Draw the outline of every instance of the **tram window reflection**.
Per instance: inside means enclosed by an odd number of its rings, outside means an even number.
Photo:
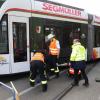
[[[13,48],[14,52],[14,62],[19,62],[28,60],[27,59],[27,44],[26,31],[26,23],[23,23],[13,22],[13,46],[14,50]]]
[[[0,23],[0,54],[4,54],[5,52],[5,54],[9,52],[8,47],[8,26],[7,19],[7,15],[4,15]]]
[[[100,26],[95,26],[94,28],[95,32],[94,30],[95,34],[95,46],[98,47],[100,46]]]

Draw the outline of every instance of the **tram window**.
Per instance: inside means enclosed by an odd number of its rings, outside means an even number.
[[[27,44],[26,31],[26,23],[23,23],[13,22],[13,43],[14,57],[14,62],[19,62],[28,60],[27,59]]]
[[[44,23],[43,25],[44,21],[45,20],[41,18],[37,18],[33,17],[31,18],[30,19],[30,48],[31,52],[33,50],[43,49],[44,47],[44,25],[43,27]]]
[[[7,15],[4,15],[1,22],[0,23],[0,54],[7,53],[8,53],[9,49],[8,51],[8,26],[7,19]]]
[[[73,38],[79,38],[80,40],[80,34],[81,28],[81,24],[77,23],[73,23],[72,25],[73,29],[72,31],[73,35]]]
[[[96,47],[100,47],[100,27],[98,26],[99,27],[95,26],[95,45]]]

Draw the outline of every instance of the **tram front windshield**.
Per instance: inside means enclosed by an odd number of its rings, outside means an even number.
[[[8,26],[7,19],[7,15],[4,15],[1,20],[0,23],[0,54],[7,54],[8,52]]]
[[[0,7],[1,7],[6,0],[0,0]]]

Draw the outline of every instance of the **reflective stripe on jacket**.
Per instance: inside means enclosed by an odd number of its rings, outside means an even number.
[[[57,47],[57,42],[56,44],[57,41],[54,37],[53,40],[50,42],[49,49],[51,55],[58,55],[59,51]]]
[[[86,51],[84,47],[84,46],[81,45],[81,43],[76,43],[72,45],[72,52],[70,57],[70,61],[79,61],[87,59],[86,58]]]
[[[36,60],[40,60],[40,61],[44,62],[44,57],[42,53],[37,52],[37,54],[36,52],[32,58],[32,61]]]

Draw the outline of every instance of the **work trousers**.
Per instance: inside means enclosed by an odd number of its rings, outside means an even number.
[[[81,74],[83,78],[84,79],[86,84],[88,84],[88,78],[85,72],[85,68],[83,69],[78,69],[74,69],[74,80],[75,84],[78,84],[79,83],[79,79],[78,74],[79,70],[81,71]]]
[[[58,77],[59,71],[59,70],[56,63],[57,63],[57,55],[50,55],[50,59],[51,63],[50,70],[53,71],[54,71],[54,72]]]
[[[30,81],[31,79],[34,83],[35,81],[35,79],[37,75],[40,75],[41,80],[42,84],[47,84],[46,75],[45,71],[44,64],[42,61],[36,60],[31,62],[30,73]]]

